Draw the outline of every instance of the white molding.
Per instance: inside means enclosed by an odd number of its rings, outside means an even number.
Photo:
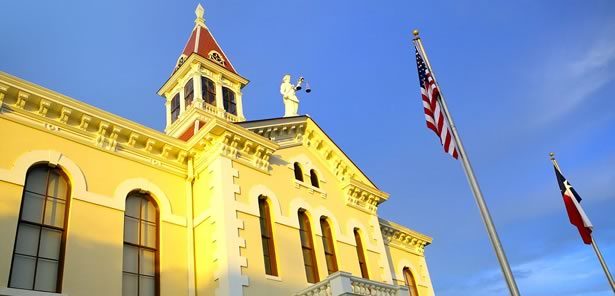
[[[3,296],[68,296],[68,294],[60,293],[43,292],[39,291],[21,289],[17,289],[5,287],[0,287],[0,295]]]
[[[141,190],[149,192],[158,205],[160,212],[161,220],[186,227],[187,222],[185,217],[180,216],[173,214],[170,201],[165,193],[156,185],[147,179],[143,178],[134,178],[125,180],[116,187],[113,198],[113,205],[120,210],[125,211],[125,199],[130,192],[136,190]]]
[[[288,160],[287,168],[288,168],[294,171],[294,163],[297,162],[302,166],[303,172],[302,172],[304,177],[306,176],[310,179],[310,175],[309,173],[311,169],[314,169],[316,172],[320,183],[327,183],[327,181],[324,177],[325,174],[315,165],[311,158],[304,153],[296,155]]]
[[[24,186],[27,170],[32,166],[38,163],[47,162],[54,165],[60,166],[67,175],[71,185],[71,198],[84,201],[114,209],[124,211],[125,207],[125,199],[128,193],[133,190],[139,189],[151,192],[159,205],[161,214],[161,220],[182,226],[186,225],[185,218],[173,214],[171,210],[170,201],[160,188],[148,180],[141,178],[126,180],[116,187],[115,193],[113,197],[108,196],[88,191],[88,185],[84,174],[80,167],[72,160],[65,155],[55,150],[35,150],[24,153],[17,158],[12,168],[8,169],[4,169],[0,168],[0,180],[22,186]]]
[[[393,275],[395,281],[401,281],[405,283],[405,279],[403,273],[403,268],[408,267],[412,273],[414,277],[416,284],[425,287],[430,287],[427,280],[424,276],[424,270],[422,270],[415,265],[408,259],[403,259],[397,263],[397,265]]]
[[[258,205],[258,197],[261,195],[266,196],[269,200],[271,208],[271,213],[272,224],[279,224],[299,230],[299,224],[296,212],[301,208],[305,209],[313,219],[320,219],[321,216],[325,216],[330,219],[336,241],[347,244],[352,246],[356,246],[354,239],[353,231],[355,227],[361,229],[365,235],[364,242],[366,250],[377,253],[382,253],[384,250],[373,243],[373,238],[381,242],[383,239],[374,238],[370,233],[365,225],[353,218],[347,221],[344,227],[332,212],[323,206],[313,207],[308,203],[306,198],[302,197],[296,197],[290,201],[287,211],[288,215],[283,215],[281,203],[274,192],[267,186],[262,184],[258,184],[251,187],[249,191],[247,203],[238,201],[236,210],[254,216],[259,216]],[[317,223],[313,222],[314,225],[312,230],[315,235],[322,236],[320,227],[316,227]]]

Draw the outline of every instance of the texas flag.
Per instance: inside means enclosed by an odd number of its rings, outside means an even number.
[[[557,167],[554,167],[559,186],[561,191],[570,222],[576,226],[585,244],[591,244],[592,242],[591,234],[593,226],[581,206],[580,203],[582,199],[580,197],[574,189],[561,173]]]

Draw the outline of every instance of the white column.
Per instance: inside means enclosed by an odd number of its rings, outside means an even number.
[[[245,121],[245,116],[244,118],[242,99],[242,94],[241,90],[239,90],[235,92],[236,106],[237,111],[237,115],[240,121]]]
[[[202,75],[198,72],[193,73],[194,92],[194,106],[199,108],[203,108],[202,86],[201,76]]]
[[[172,124],[171,111],[171,100],[167,99],[165,103],[166,117],[166,129]]]
[[[224,118],[225,111],[223,103],[222,86],[222,82],[221,77],[216,77],[215,81],[216,91],[216,106],[218,110],[218,116]]]
[[[179,113],[180,117],[184,112],[186,108],[185,101],[184,93],[184,89],[183,86],[182,86],[179,93],[180,93],[180,115]]]

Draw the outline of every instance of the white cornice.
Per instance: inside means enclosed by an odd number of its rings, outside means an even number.
[[[172,90],[181,79],[179,78],[184,77],[190,73],[193,64],[201,64],[204,68],[213,72],[222,74],[222,77],[234,83],[239,83],[241,88],[248,84],[249,80],[233,72],[210,60],[195,53],[191,53],[184,63],[177,69],[158,91],[158,95],[165,97],[166,93]]]
[[[432,243],[432,238],[426,235],[410,229],[396,223],[379,218],[379,223],[385,244],[389,245],[423,256],[425,246],[426,246]]]
[[[217,118],[210,119],[189,142],[185,142],[62,95],[7,74],[0,71],[0,116],[13,121],[111,153],[183,176],[187,174],[187,158],[199,153],[213,159],[219,154],[266,172],[269,168],[269,157],[280,145],[253,133],[242,127]],[[202,115],[206,115],[203,110],[196,110]],[[207,145],[208,140],[218,145]]]
[[[377,208],[380,204],[388,199],[388,194],[365,184],[354,179],[351,179],[347,184],[343,186],[343,190],[346,195],[346,201],[347,205],[357,208],[361,210],[370,214],[376,214]]]

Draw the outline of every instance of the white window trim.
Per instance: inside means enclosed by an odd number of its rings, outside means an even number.
[[[0,295],[17,296],[68,296],[66,295],[68,294],[37,291],[32,290],[20,289],[4,287],[0,287]]]
[[[304,187],[308,189],[309,193],[313,193],[316,192],[320,194],[322,198],[326,198],[327,197],[327,193],[320,188],[313,186],[309,183],[305,181],[300,181],[296,179],[293,179],[295,183],[295,187],[297,188]]]
[[[277,276],[276,276],[265,274],[265,278],[268,280],[276,281],[281,282],[283,281],[281,277]]]

